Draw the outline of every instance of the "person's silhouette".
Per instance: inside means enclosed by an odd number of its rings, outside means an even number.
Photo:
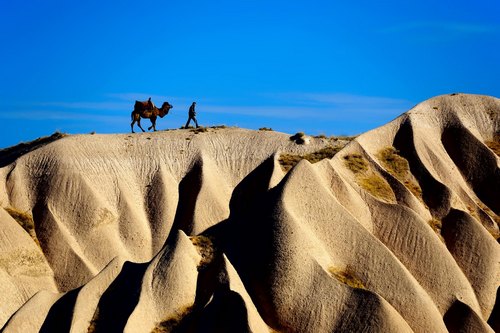
[[[195,111],[196,102],[193,102],[189,109],[188,115],[189,115],[188,121],[187,122],[184,128],[188,128],[189,122],[190,124],[191,118],[195,123],[197,129],[199,127],[198,123],[196,119],[196,109]]]

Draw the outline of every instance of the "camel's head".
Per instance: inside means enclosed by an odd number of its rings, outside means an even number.
[[[160,110],[160,117],[162,117],[168,114],[169,112],[169,110],[173,108],[173,106],[167,102],[164,102]]]
[[[173,106],[167,102],[164,102],[162,105],[162,109],[166,109],[171,110],[169,109],[173,108]]]

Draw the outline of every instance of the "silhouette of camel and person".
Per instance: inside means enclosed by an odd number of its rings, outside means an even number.
[[[167,102],[164,102],[161,107],[162,108],[157,108],[152,101],[150,96],[147,101],[135,101],[134,109],[131,114],[132,121],[131,126],[131,130],[134,134],[134,127],[135,122],[144,133],[145,131],[141,125],[141,119],[150,119],[152,125],[147,129],[149,130],[154,129],[152,130],[157,131],[156,127],[156,123],[157,117],[162,118],[169,113],[173,106]],[[189,125],[192,119],[198,129],[199,127],[196,117],[196,102],[193,102],[189,108],[188,113],[188,119],[184,128],[188,128]]]

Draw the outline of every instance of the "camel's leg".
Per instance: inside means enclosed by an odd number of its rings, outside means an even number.
[[[153,125],[149,127],[148,130],[151,130],[152,127],[154,131],[157,131],[155,126],[156,122],[156,117],[152,118],[154,117],[150,118],[152,124]]]
[[[135,133],[133,129],[133,127],[136,121],[137,121],[136,117],[134,113],[132,113],[131,118],[132,116],[131,131],[133,133]]]
[[[140,117],[137,121],[137,123],[140,129],[144,132],[146,131],[142,128],[142,127],[140,123],[140,119],[141,121]]]

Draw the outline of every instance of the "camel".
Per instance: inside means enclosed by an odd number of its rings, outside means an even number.
[[[167,102],[164,102],[161,108],[159,109],[154,105],[152,110],[148,106],[148,102],[136,101],[135,103],[133,112],[131,114],[132,121],[131,126],[132,133],[135,133],[133,129],[133,125],[137,122],[137,124],[144,133],[145,131],[141,126],[140,122],[141,118],[149,118],[152,124],[147,130],[151,130],[152,127],[156,131],[157,131],[155,126],[157,117],[162,118],[169,113],[169,110],[174,107]]]

